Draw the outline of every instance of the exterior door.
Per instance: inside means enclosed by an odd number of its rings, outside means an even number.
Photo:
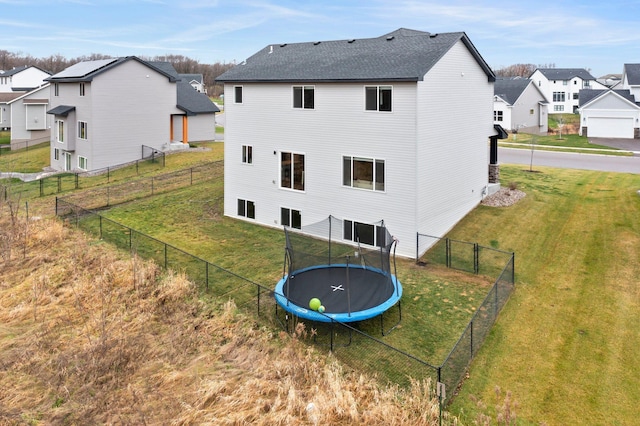
[[[72,169],[71,162],[71,154],[69,153],[64,153],[64,158],[65,156],[64,163],[64,169],[65,171],[69,171]]]

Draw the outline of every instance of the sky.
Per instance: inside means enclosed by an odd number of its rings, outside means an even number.
[[[208,64],[240,62],[270,44],[336,40],[378,37],[400,28],[406,28],[435,33],[464,31],[488,64],[495,69],[518,63],[530,63],[537,66],[554,65],[558,68],[586,68],[595,78],[611,73],[621,73],[624,63],[640,63],[640,0],[557,0],[553,1],[507,0],[455,0],[439,1],[417,0],[95,0],[0,0],[0,50],[41,58],[59,54],[69,59],[93,54],[152,57],[167,54],[182,55]]]

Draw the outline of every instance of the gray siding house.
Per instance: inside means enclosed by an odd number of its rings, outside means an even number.
[[[494,85],[494,124],[498,124],[513,132],[521,131],[527,133],[542,135],[546,135],[548,131],[548,107],[549,103],[542,92],[530,79],[518,77],[511,78],[497,78]]]
[[[416,248],[417,232],[441,237],[479,203],[489,190],[487,141],[497,133],[491,121],[494,74],[464,32],[434,34],[406,29],[400,29],[377,38],[270,44],[216,79],[225,85],[225,215],[273,227],[308,225],[332,215],[350,224],[343,234],[343,242],[355,244],[353,229],[382,220],[399,241],[397,254],[411,258],[425,251],[432,242],[424,241]],[[360,240],[361,244],[376,245],[375,228],[371,229],[366,240]]]
[[[162,151],[188,146],[190,124],[199,139],[205,133],[199,131],[200,127],[211,122],[210,127],[214,128],[216,106],[204,96],[211,105],[206,109],[189,95],[180,97],[180,77],[169,63],[151,63],[131,56],[121,58],[97,60],[78,63],[47,79],[50,83],[50,108],[48,112],[54,117],[51,141],[51,167],[56,170],[94,170],[142,159],[142,147],[146,146]],[[195,118],[201,114],[209,118],[200,123]],[[175,125],[177,119],[182,125],[181,132],[176,132]],[[185,83],[193,94],[201,95]]]
[[[17,149],[36,144],[50,141],[50,132],[52,124],[52,117],[47,114],[50,92],[48,83],[8,102],[7,105],[11,114],[11,136],[10,141],[12,149]]]

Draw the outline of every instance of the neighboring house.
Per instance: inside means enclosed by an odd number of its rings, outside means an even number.
[[[400,29],[377,38],[269,45],[216,79],[225,85],[225,215],[274,227],[308,225],[332,215],[344,220],[347,227],[338,231],[344,241],[354,243],[357,228],[361,244],[376,245],[376,230],[372,223],[382,220],[399,240],[398,254],[411,257],[426,250],[431,243],[423,242],[416,248],[417,232],[441,237],[480,202],[489,189],[487,140],[497,134],[491,120],[494,74],[464,32],[434,34],[406,29]]]
[[[606,86],[599,83],[596,80],[587,70],[578,68],[537,68],[529,78],[536,84],[543,94],[550,101],[549,114],[568,113],[577,113],[577,109],[579,104],[579,92],[583,89],[606,89]]]
[[[504,128],[516,132],[520,131],[533,134],[546,135],[548,130],[548,102],[543,93],[531,79],[518,77],[510,78],[497,78],[494,85],[494,124],[499,124]]]
[[[80,62],[47,79],[50,83],[50,108],[48,113],[55,117],[51,140],[51,167],[56,170],[94,170],[141,159],[144,146],[159,150],[169,150],[178,146],[187,147],[193,131],[198,139],[204,134],[214,133],[214,113],[218,110],[212,102],[207,113],[203,112],[201,104],[194,104],[192,96],[181,96],[181,81],[177,73],[169,63],[150,63],[133,56],[119,58]],[[207,115],[206,125],[198,120],[200,113]],[[192,88],[188,87],[189,94],[199,95]],[[176,145],[173,141],[182,142]]]
[[[27,92],[16,92],[4,93],[0,92],[0,130],[9,130],[11,126],[11,107],[7,104],[11,101],[21,96]]]
[[[34,66],[23,66],[4,71],[0,70],[0,93],[15,92],[26,92],[39,87],[44,84],[44,80],[50,76],[51,74]]]
[[[614,89],[618,87],[615,87],[621,83],[621,74],[607,74],[596,79],[597,82],[609,88]]]
[[[640,101],[640,64],[624,64],[623,68],[622,85],[621,89],[628,89],[635,97],[636,101]]]
[[[50,141],[50,131],[52,124],[52,117],[47,114],[50,93],[49,84],[45,84],[40,87],[22,95],[8,103],[11,113],[11,149],[19,149],[35,144]]]
[[[640,64],[625,64],[622,77],[621,84],[617,85],[620,89],[610,90],[584,90],[580,92],[580,135],[589,137],[640,139]]]
[[[198,92],[206,94],[206,90],[203,81],[203,74],[179,74],[182,79],[186,81]]]

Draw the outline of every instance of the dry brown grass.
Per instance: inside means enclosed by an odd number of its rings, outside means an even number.
[[[379,386],[373,378],[345,369],[332,357],[299,342],[308,334],[301,323],[293,336],[264,327],[237,311],[232,302],[205,303],[198,299],[195,287],[180,274],[162,272],[153,264],[116,251],[109,246],[86,239],[81,233],[65,228],[55,220],[42,219],[29,223],[25,249],[16,246],[12,256],[1,264],[0,286],[0,424],[120,424],[313,425],[317,424],[416,425],[438,424],[438,403],[429,397],[429,383],[416,382],[408,389]],[[0,227],[8,226],[7,217],[0,211]],[[457,424],[456,419],[445,419],[445,424]]]

